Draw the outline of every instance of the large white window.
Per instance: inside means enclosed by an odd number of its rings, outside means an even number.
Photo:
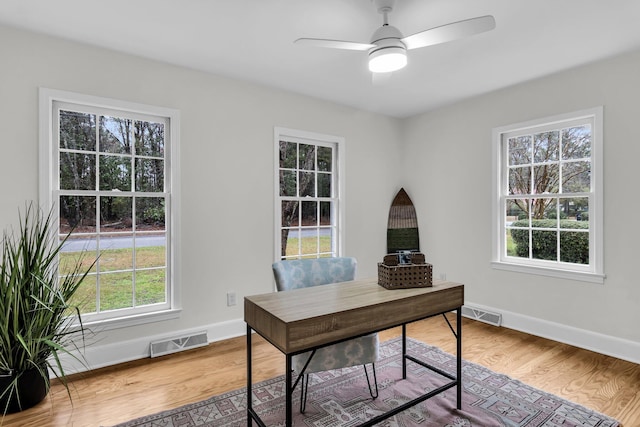
[[[338,256],[341,251],[341,227],[342,207],[341,198],[343,182],[341,166],[344,151],[342,138],[280,128],[275,128],[276,176],[276,259],[288,259],[330,257]]]
[[[78,257],[81,253],[89,261],[97,258],[95,266],[74,297],[74,302],[79,305],[84,322],[136,323],[174,316],[178,307],[177,288],[175,280],[175,247],[177,200],[175,187],[179,119],[177,111],[57,91],[41,89],[41,205],[56,209],[60,240],[70,233],[61,255],[59,275],[67,275],[65,259]]]
[[[494,129],[494,222],[493,233],[494,267],[524,272],[596,282],[603,282],[602,225],[602,108],[592,109]]]

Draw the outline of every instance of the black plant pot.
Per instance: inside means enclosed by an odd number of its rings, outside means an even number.
[[[0,376],[0,413],[12,413],[21,411],[32,407],[41,402],[46,396],[49,390],[50,382],[46,366],[44,370],[47,376],[43,377],[37,369],[28,370],[21,373],[10,376]],[[11,386],[17,375],[17,386],[12,392],[8,390]]]

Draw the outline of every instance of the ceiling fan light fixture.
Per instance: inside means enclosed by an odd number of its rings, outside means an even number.
[[[407,65],[407,59],[406,50],[402,47],[388,47],[376,50],[370,53],[369,58],[369,71],[376,73],[386,73],[396,71],[403,68]]]

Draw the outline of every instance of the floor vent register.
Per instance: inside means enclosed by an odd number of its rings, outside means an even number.
[[[462,308],[462,315],[468,318],[484,322],[496,326],[501,326],[502,319],[502,315],[498,313],[495,313],[465,305]]]
[[[207,333],[205,332],[200,332],[186,336],[175,337],[162,340],[154,341],[150,343],[150,356],[152,358],[178,352],[189,349],[205,346],[208,344]]]

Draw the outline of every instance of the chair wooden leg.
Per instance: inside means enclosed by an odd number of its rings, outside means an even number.
[[[375,368],[375,363],[372,363],[373,376],[374,380],[375,388],[375,395],[374,395],[368,373],[366,365],[363,365],[371,397],[375,400],[378,396],[378,389],[377,378]]]

